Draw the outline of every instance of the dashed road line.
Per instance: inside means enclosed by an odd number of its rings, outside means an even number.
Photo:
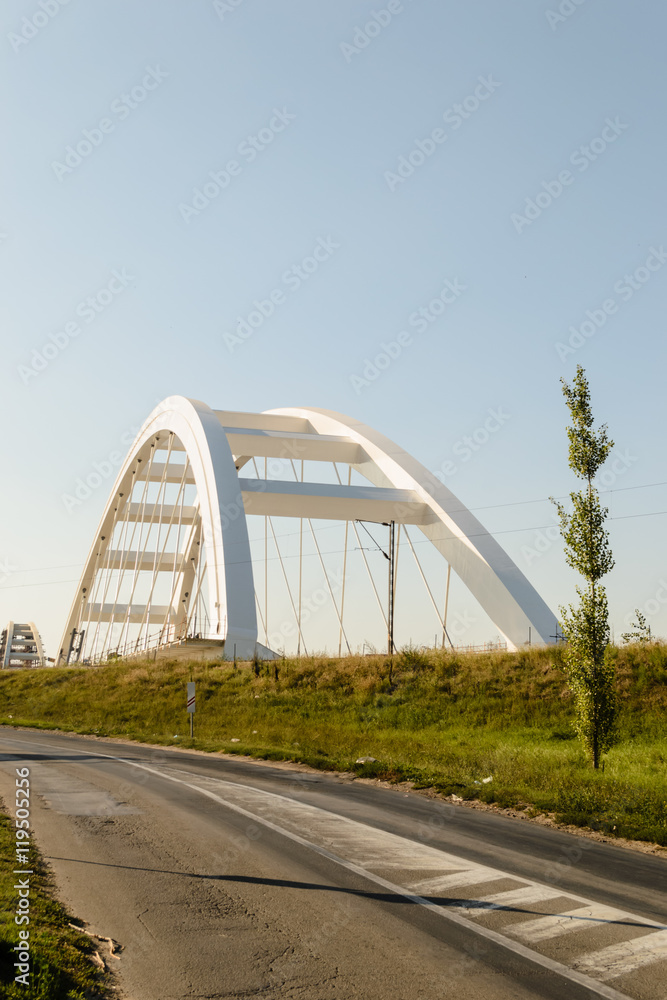
[[[461,911],[465,910],[468,916],[478,916],[494,910],[511,908],[562,897],[566,894],[561,891],[538,885],[526,885],[525,887],[488,895],[461,906]]]
[[[493,880],[497,881],[502,878],[508,879],[513,876],[496,874],[490,869],[476,868],[474,869],[464,870],[442,876],[411,883],[407,886],[421,895],[433,895],[451,889],[467,888],[477,885],[483,885]],[[405,866],[405,850],[404,852],[404,868]]]
[[[510,933],[518,936],[531,943],[535,943],[566,934],[612,923],[629,925],[634,924],[635,918],[631,918],[625,913],[614,907],[598,904],[594,904],[564,912],[514,924],[508,929]]]
[[[574,968],[604,980],[615,978],[634,972],[644,966],[661,958],[667,960],[667,929],[653,934],[643,935],[626,941],[618,945],[613,945],[575,959],[573,963]]]

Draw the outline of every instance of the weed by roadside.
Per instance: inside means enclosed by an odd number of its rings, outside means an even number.
[[[110,995],[106,988],[105,977],[90,961],[95,949],[89,937],[69,927],[72,917],[55,898],[51,876],[33,845],[30,850],[27,868],[31,870],[30,881],[30,960],[29,985],[15,982],[15,949],[18,942],[18,928],[14,920],[18,901],[15,885],[17,877],[13,872],[16,867],[14,829],[10,817],[0,810],[0,999],[9,1000],[102,1000]]]

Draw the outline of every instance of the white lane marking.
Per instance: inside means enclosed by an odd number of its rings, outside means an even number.
[[[486,884],[492,881],[497,881],[501,879],[521,881],[510,875],[495,873],[491,869],[481,868],[471,868],[442,876],[409,883],[410,889],[424,895],[433,895],[446,890]],[[407,866],[404,852],[404,868]]]
[[[408,883],[408,888],[421,894],[423,890],[488,883],[503,880],[515,881],[520,886],[526,882],[505,872],[467,861],[438,849],[383,830],[377,829],[320,808],[279,795],[221,779],[196,776],[197,783],[212,790],[224,790],[225,802],[230,802],[252,811],[255,816],[268,819],[298,834],[307,828],[309,837],[319,839],[322,846],[332,851],[341,853],[349,860],[363,868],[397,868],[440,872],[436,878]],[[192,779],[190,772],[168,767],[170,773]]]
[[[587,906],[514,924],[507,928],[509,932],[518,936],[529,942],[533,943],[576,931],[582,931],[605,924],[616,923],[631,923],[636,919],[616,908],[600,904]],[[641,926],[647,926],[644,922]]]
[[[490,912],[496,909],[502,909],[519,905],[525,905],[561,897],[565,894],[560,891],[537,885],[528,885],[523,888],[501,892],[481,897],[470,904],[462,905],[459,912],[465,912],[468,917],[481,916],[486,912]]]
[[[656,933],[642,936],[576,958],[573,963],[574,967],[604,980],[615,978],[632,972],[654,961],[667,959],[667,930]]]
[[[253,812],[227,800],[206,788],[144,764],[95,750],[73,750],[82,756],[103,757],[153,774],[158,777],[184,786],[253,821],[258,821],[268,828],[359,876],[378,885],[394,895],[398,895],[417,905],[421,906],[448,922],[467,930],[474,926],[476,935],[585,988],[606,1000],[632,1000],[628,996],[591,977],[509,939],[504,935],[478,924],[471,925],[470,921],[449,909],[430,902],[345,859],[338,856],[299,835],[276,824],[260,814],[259,810]],[[283,796],[221,779],[214,779],[221,785],[234,789],[240,788],[261,798],[266,797],[297,805]],[[327,815],[332,819],[336,818],[363,828],[362,824],[323,810],[316,810]],[[29,745],[45,747],[53,752],[54,746],[36,741],[20,741]],[[384,833],[373,828],[366,828],[366,836]],[[646,926],[654,926],[645,922],[642,917],[634,917]],[[404,839],[412,846],[419,846],[403,837],[395,839]],[[190,778],[199,777],[186,772]],[[317,807],[307,806],[311,810]]]

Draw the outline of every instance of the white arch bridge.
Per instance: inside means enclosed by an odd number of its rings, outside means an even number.
[[[118,475],[85,565],[63,636],[59,661],[95,663],[117,655],[132,655],[193,640],[211,644],[224,659],[272,655],[268,576],[269,552],[287,593],[291,620],[277,635],[294,637],[298,650],[307,652],[306,622],[314,608],[304,596],[303,559],[307,541],[314,560],[316,552],[323,582],[320,591],[334,611],[340,649],[349,650],[347,621],[359,610],[357,596],[346,591],[347,572],[358,551],[388,633],[393,636],[392,614],[399,537],[414,557],[443,636],[447,634],[447,605],[436,601],[416,550],[420,541],[439,552],[447,563],[447,593],[450,569],[469,590],[512,649],[527,643],[550,644],[557,633],[555,617],[516,565],[470,511],[420,463],[375,430],[339,413],[313,408],[278,409],[256,414],[214,410],[201,402],[174,395],[157,406],[141,428]],[[389,588],[381,595],[367,556],[368,534],[376,536],[378,529],[366,530],[365,521],[390,525]],[[333,582],[312,523],[336,522],[343,531],[342,572]],[[298,573],[279,548],[275,519],[298,518],[291,545],[298,546]],[[254,571],[249,516],[258,514],[264,527],[264,574]],[[267,469],[278,461],[285,475],[270,479]]]

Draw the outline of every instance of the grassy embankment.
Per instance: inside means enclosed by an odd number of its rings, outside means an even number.
[[[621,741],[606,758],[604,772],[592,772],[572,731],[572,708],[558,649],[526,650],[516,653],[466,654],[405,651],[390,660],[384,656],[287,660],[261,666],[256,676],[252,664],[196,665],[161,663],[118,663],[101,668],[3,672],[0,676],[0,723],[36,726],[252,755],[266,759],[292,759],[324,769],[351,770],[362,776],[414,781],[417,787],[433,787],[444,793],[554,814],[560,821],[596,828],[612,835],[652,841],[667,847],[667,645],[633,645],[616,650]],[[189,742],[184,688],[192,670],[198,687],[194,743]],[[369,754],[378,762],[357,766],[356,758]]]
[[[27,868],[31,870],[30,883],[30,967],[28,985],[14,982],[16,954],[12,949],[19,943],[18,928],[14,921],[18,898],[14,885],[19,877],[12,872],[17,868],[13,824],[7,815],[0,811],[0,998],[10,1000],[89,1000],[110,996],[104,986],[104,977],[92,963],[90,957],[95,948],[90,938],[70,928],[68,924],[73,919],[53,897],[53,888],[49,874],[34,848],[30,850]]]

